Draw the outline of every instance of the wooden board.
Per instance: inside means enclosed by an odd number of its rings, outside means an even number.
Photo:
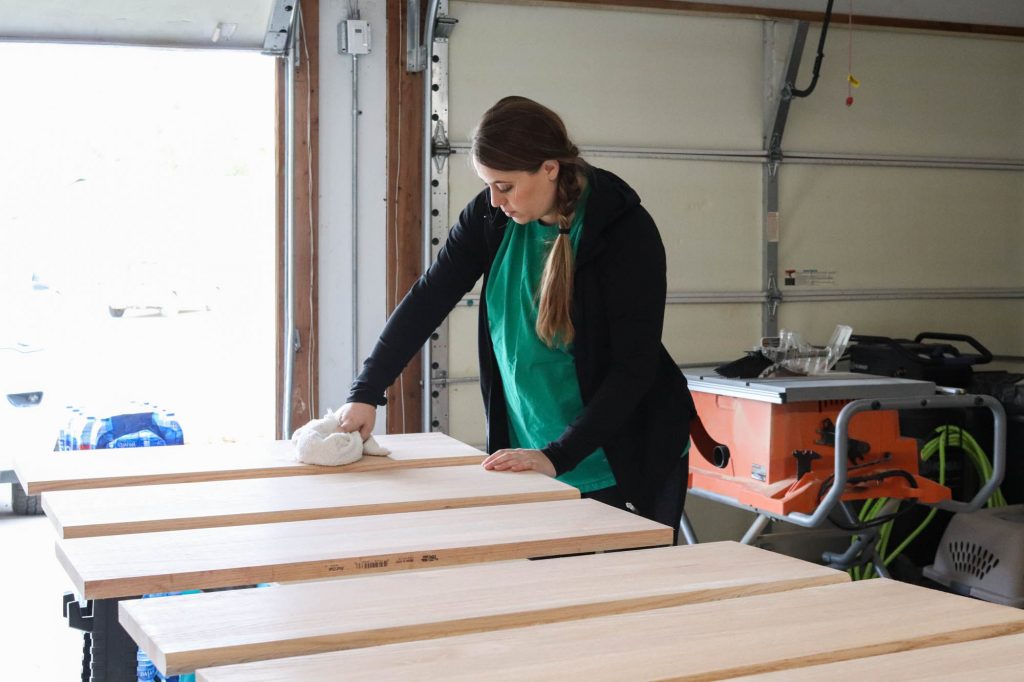
[[[1019,634],[971,641],[840,662],[791,670],[737,678],[746,682],[820,682],[824,680],[839,682],[864,682],[870,680],[898,680],[908,682],[982,680],[986,682],[1020,682],[1024,677],[1024,636]]]
[[[733,542],[725,542],[558,558],[544,561],[516,561],[265,588],[120,602],[120,622],[166,676],[193,671],[202,667],[330,651],[671,606],[848,581],[846,573]]]
[[[538,472],[490,472],[477,465],[470,465],[306,476],[234,480],[88,490],[48,492],[43,495],[43,507],[61,537],[66,538],[356,516],[413,511],[579,498],[579,490]]]
[[[267,582],[337,577],[414,568],[672,544],[672,528],[589,499],[557,501],[343,518],[58,540],[57,554],[79,594],[86,598],[109,598],[172,591],[245,585]]]
[[[64,452],[43,452],[17,458],[15,466],[19,479],[32,495],[48,491],[268,477],[379,470],[383,469],[478,464],[486,457],[485,453],[441,433],[384,435],[377,437],[378,443],[392,451],[389,457],[364,457],[359,461],[340,467],[327,467],[301,464],[292,459],[294,449],[290,441],[269,441],[246,444],[190,445],[151,448]]]
[[[504,630],[199,670],[197,679],[206,682],[268,682],[272,680],[363,679],[381,682],[422,679],[469,680],[586,680],[590,682],[629,680],[708,680],[797,667],[1024,631],[1024,612],[888,580],[871,580],[794,590],[786,592]]]

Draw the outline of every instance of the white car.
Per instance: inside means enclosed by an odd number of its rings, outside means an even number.
[[[111,317],[120,318],[130,311],[137,311],[151,314],[156,313],[168,317],[184,312],[201,312],[210,310],[211,291],[197,283],[199,279],[197,273],[186,267],[177,267],[145,261],[130,264],[126,270],[108,283],[107,308]]]
[[[16,478],[13,468],[15,456],[25,452],[52,448],[55,435],[48,426],[44,407],[47,391],[46,386],[51,373],[46,365],[49,359],[40,341],[46,339],[55,314],[55,293],[33,273],[26,268],[11,267],[0,280],[0,483],[12,483],[12,505],[16,514],[40,513],[39,498],[26,496]]]
[[[10,406],[17,408],[29,408],[41,403],[45,392],[32,369],[37,365],[42,348],[19,341],[5,343],[0,340],[0,375],[5,399]]]
[[[140,311],[148,313],[157,313],[166,318],[182,312],[193,312],[210,311],[210,306],[206,302],[195,297],[190,297],[173,289],[161,290],[146,294],[144,287],[130,294],[111,300],[108,304],[108,312],[112,317],[120,318],[128,311]]]
[[[38,371],[44,355],[41,348],[20,342],[0,342],[0,418],[0,483],[10,482],[12,486],[12,507],[15,514],[33,514],[42,513],[38,496],[28,497],[18,482],[13,469],[14,455],[25,448],[38,431],[42,416],[41,407],[45,398],[45,392],[42,382],[46,372]]]

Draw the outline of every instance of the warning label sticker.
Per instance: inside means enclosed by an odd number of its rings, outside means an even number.
[[[835,285],[835,271],[830,270],[807,269],[785,269],[784,286],[802,286]]]

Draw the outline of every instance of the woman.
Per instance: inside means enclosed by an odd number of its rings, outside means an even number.
[[[617,176],[584,163],[557,113],[524,97],[505,97],[485,113],[474,134],[471,153],[475,169],[486,186],[461,213],[437,259],[396,308],[341,410],[341,430],[369,435],[385,390],[457,303],[484,276],[478,329],[481,383],[487,421],[487,469],[502,471],[537,470],[578,487],[582,494],[625,509],[627,503],[644,516],[678,528],[684,500],[690,422],[695,412],[685,379],[661,343],[666,291],[665,253],[657,228],[634,191]]]

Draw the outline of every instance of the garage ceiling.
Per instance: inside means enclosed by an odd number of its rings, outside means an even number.
[[[0,40],[80,42],[224,49],[263,49],[275,6],[286,4],[277,0],[0,0]],[[1024,0],[853,0],[854,13],[858,15],[1002,26],[1024,27]],[[822,12],[827,0],[716,0],[721,4],[760,8]],[[835,12],[846,12],[851,0],[835,0]]]

